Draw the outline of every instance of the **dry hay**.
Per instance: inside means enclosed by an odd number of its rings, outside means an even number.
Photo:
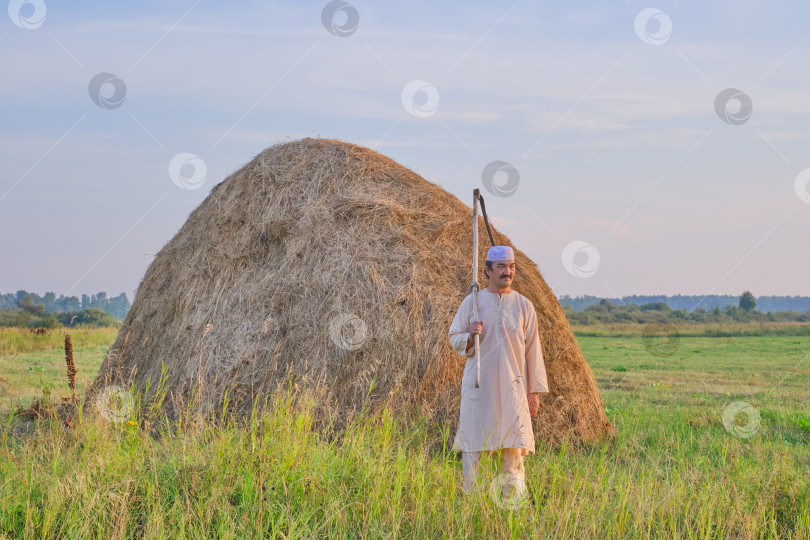
[[[367,148],[339,141],[309,138],[270,147],[214,188],[173,238],[159,252],[145,274],[126,319],[89,395],[112,383],[155,389],[165,363],[168,398],[161,406],[171,414],[194,398],[198,410],[215,412],[227,390],[229,409],[247,414],[253,401],[284,383],[321,389],[322,405],[348,418],[364,406],[373,411],[388,406],[400,415],[426,414],[432,426],[450,427],[451,438],[457,427],[464,360],[449,345],[448,328],[471,282],[471,208],[452,195],[390,159]],[[550,388],[532,422],[536,437],[557,446],[564,438],[575,442],[596,440],[615,432],[605,415],[593,375],[578,346],[560,305],[533,262],[515,247],[517,268],[513,288],[530,299],[536,309]],[[479,284],[487,286],[482,267],[490,244],[482,219],[479,224]],[[493,229],[496,244],[512,245],[508,238]]]

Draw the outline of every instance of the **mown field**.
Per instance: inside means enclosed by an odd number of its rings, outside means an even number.
[[[26,421],[8,412],[46,393],[56,400],[69,394],[64,375],[63,336],[33,336],[12,330],[0,331],[0,451],[0,538],[163,538],[186,537],[253,538],[791,538],[810,538],[810,336],[689,337],[625,335],[577,338],[596,376],[607,414],[618,430],[618,439],[584,447],[550,448],[540,442],[525,462],[531,498],[510,504],[490,495],[498,479],[496,456],[483,465],[477,494],[464,496],[461,490],[461,464],[454,453],[427,451],[432,442],[422,422],[397,420],[386,413],[356,419],[341,440],[327,444],[316,431],[309,399],[277,395],[268,415],[238,425],[231,421],[164,424],[152,417],[153,434],[145,432],[137,407],[126,422],[86,417],[71,430],[55,420]],[[80,394],[97,369],[116,331],[72,331]],[[448,447],[454,433],[443,434]]]
[[[70,396],[70,391],[67,385],[64,346],[64,330],[51,331],[44,335],[33,335],[25,329],[9,328],[0,328],[0,411],[9,409],[17,405],[29,405],[36,398],[50,397],[55,400],[62,396]],[[107,349],[114,341],[118,331],[114,328],[98,328],[96,329],[71,329],[70,334],[74,352],[74,360],[77,370],[76,378],[77,392],[82,393],[87,385],[96,376]]]

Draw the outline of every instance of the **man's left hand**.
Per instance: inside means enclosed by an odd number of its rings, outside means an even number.
[[[540,403],[539,402],[539,398],[538,394],[534,393],[528,395],[528,403],[529,411],[531,416],[535,415],[538,412]]]

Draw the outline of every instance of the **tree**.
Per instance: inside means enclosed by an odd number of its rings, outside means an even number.
[[[79,311],[81,308],[81,302],[77,296],[72,296],[65,299],[64,307],[63,311]]]
[[[31,327],[36,328],[46,328],[53,329],[62,327],[62,325],[59,321],[56,316],[52,314],[45,315],[46,316],[31,323]]]
[[[129,301],[125,294],[121,292],[120,296],[109,299],[107,306],[107,313],[120,320],[124,319],[131,306]]]
[[[57,320],[64,325],[76,327],[81,326],[90,327],[113,326],[120,326],[120,324],[110,315],[95,308],[88,308],[88,309],[76,312],[68,312],[56,314]]]
[[[56,311],[57,309],[56,297],[54,292],[46,292],[42,300],[45,307],[46,311],[51,312]]]
[[[30,295],[22,297],[22,299],[17,302],[18,307],[30,313],[35,316],[40,317],[44,317],[47,313],[43,304],[34,304],[32,297]]]
[[[750,312],[756,308],[756,299],[750,291],[745,291],[740,297],[739,303],[739,307],[745,311]]]

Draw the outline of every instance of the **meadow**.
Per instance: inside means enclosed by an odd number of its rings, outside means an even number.
[[[68,428],[55,416],[29,421],[14,412],[40,397],[56,401],[68,396],[62,335],[35,336],[12,328],[0,333],[0,538],[160,538],[173,537],[261,538],[810,538],[810,337],[783,335],[708,337],[700,334],[658,338],[613,328],[599,336],[576,337],[595,375],[607,414],[617,429],[617,439],[588,445],[551,448],[539,441],[536,454],[525,457],[529,497],[510,503],[492,495],[498,480],[497,454],[486,460],[478,478],[479,491],[466,497],[461,490],[461,464],[456,454],[437,448],[422,419],[399,420],[388,413],[358,416],[338,441],[325,442],[312,416],[313,401],[305,394],[277,394],[266,414],[237,422],[223,412],[217,421],[184,420],[172,423],[150,415],[150,430],[143,429],[147,412],[135,407],[130,417],[116,423],[87,415]],[[115,337],[115,329],[71,330],[81,395]],[[437,446],[449,448],[453,434],[446,430]]]

